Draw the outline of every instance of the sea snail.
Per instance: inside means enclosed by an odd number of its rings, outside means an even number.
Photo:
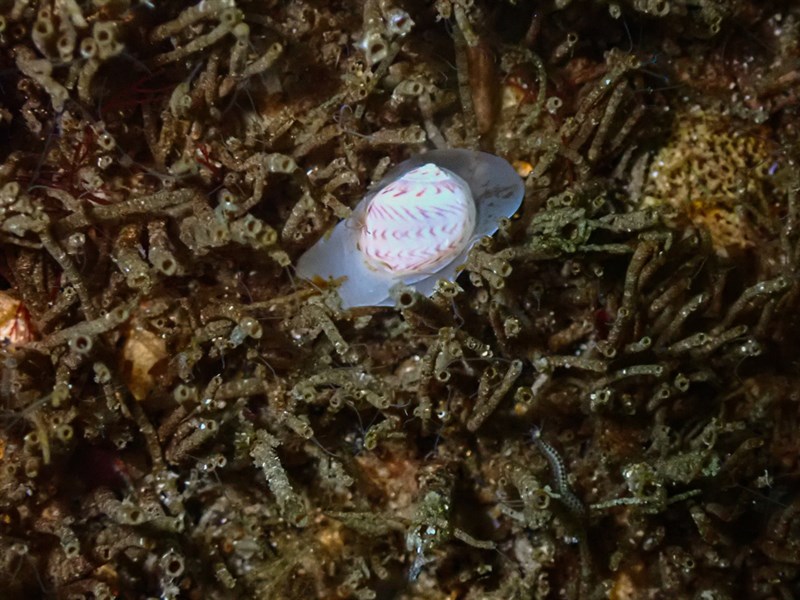
[[[523,182],[508,162],[494,155],[465,149],[431,150],[400,163],[357,205],[350,217],[340,222],[298,259],[297,270],[299,275],[310,280],[318,278],[340,280],[339,291],[344,309],[361,306],[391,306],[390,288],[399,283],[414,287],[420,294],[431,295],[438,280],[454,281],[470,249],[481,237],[493,234],[498,228],[500,219],[513,215],[521,204],[524,193]]]

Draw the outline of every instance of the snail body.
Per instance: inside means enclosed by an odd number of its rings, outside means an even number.
[[[350,217],[342,221],[299,258],[297,269],[299,276],[312,280],[318,278],[340,281],[338,290],[344,308],[363,306],[391,306],[390,289],[400,283],[414,287],[420,294],[431,295],[438,279],[453,281],[466,260],[469,250],[481,237],[493,234],[498,228],[500,219],[510,217],[520,206],[524,193],[523,181],[503,158],[481,152],[461,149],[431,151],[400,163],[357,205]]]

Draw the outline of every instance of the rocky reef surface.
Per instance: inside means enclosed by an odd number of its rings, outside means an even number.
[[[800,143],[800,7],[797,2],[745,0],[0,0],[0,594],[3,598],[324,599],[787,599],[800,597],[800,281]],[[526,184],[522,208],[473,249],[460,277],[426,297],[410,287],[395,290],[396,308],[342,309],[333,282],[299,280],[296,261],[396,163],[432,148],[468,148],[497,154],[511,162]]]

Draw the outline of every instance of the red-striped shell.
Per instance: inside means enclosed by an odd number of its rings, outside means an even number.
[[[468,185],[457,175],[430,163],[414,169],[379,191],[368,204],[360,234],[358,247],[372,267],[397,275],[404,275],[434,272],[461,252],[469,242],[475,227],[475,204]]]
[[[390,290],[397,284],[409,285],[424,295],[431,295],[439,280],[453,281],[458,275],[473,244],[483,236],[492,235],[498,228],[500,220],[511,216],[520,206],[525,192],[522,180],[506,160],[486,153],[463,149],[432,150],[407,160],[393,168],[379,184],[355,207],[351,216],[339,223],[301,256],[297,263],[297,275],[312,281],[320,278],[337,284],[343,308],[393,305]]]

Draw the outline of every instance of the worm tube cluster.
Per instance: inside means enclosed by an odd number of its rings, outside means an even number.
[[[477,598],[790,598],[800,595],[798,405],[800,222],[798,204],[799,11],[793,2],[733,0],[652,1],[322,0],[0,0],[0,584],[4,598]],[[457,279],[435,282],[430,294],[402,284],[390,290],[394,307],[343,308],[334,289],[296,277],[297,260],[335,223],[348,217],[373,184],[406,159],[439,147],[479,150],[507,159],[525,181],[522,207],[472,247]]]

